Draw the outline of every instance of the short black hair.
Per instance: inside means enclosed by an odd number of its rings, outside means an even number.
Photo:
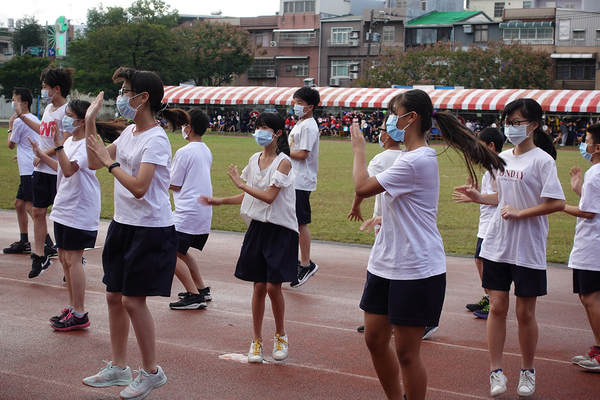
[[[137,94],[147,92],[149,97],[150,108],[154,114],[158,113],[162,108],[162,100],[164,96],[164,86],[162,81],[158,75],[151,71],[138,70],[126,67],[119,67],[114,73],[112,78],[115,83],[125,80],[129,81],[132,87],[131,88]]]
[[[504,139],[504,135],[496,128],[489,127],[482,130],[479,134],[479,139],[487,144],[494,143],[495,149],[497,152],[501,152],[503,147]]]
[[[22,101],[26,101],[28,106],[28,111],[32,110],[31,109],[32,102],[33,100],[31,92],[29,89],[21,87],[16,87],[14,88],[13,89],[13,94],[16,95],[20,96],[21,100]]]
[[[66,98],[71,90],[73,84],[73,80],[74,68],[65,68],[57,67],[51,64],[46,68],[42,72],[40,78],[41,82],[45,83],[51,87],[59,86],[61,93],[62,97]]]
[[[198,108],[194,108],[189,111],[188,112],[190,120],[190,125],[196,135],[201,136],[205,133],[208,128],[210,121],[208,116],[202,109]]]
[[[302,87],[295,92],[293,96],[294,99],[298,98],[305,101],[308,105],[312,105],[314,110],[319,105],[320,101],[320,95],[317,90],[310,87]]]
[[[586,132],[590,135],[591,135],[594,144],[600,144],[600,123],[596,123],[596,124],[589,125],[586,130]]]

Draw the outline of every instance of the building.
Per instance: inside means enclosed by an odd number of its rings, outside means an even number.
[[[12,33],[9,29],[5,28],[0,28],[0,66],[1,66],[12,58],[13,54],[12,43]]]
[[[405,43],[407,48],[409,47],[434,44],[440,42],[447,42],[454,43],[459,41],[464,45],[471,43],[479,43],[483,44],[499,35],[497,24],[482,11],[459,11],[457,12],[432,12],[421,17],[412,20],[406,24],[406,33]],[[457,36],[461,39],[457,41]]]

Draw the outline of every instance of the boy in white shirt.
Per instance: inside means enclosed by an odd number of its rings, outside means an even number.
[[[316,190],[318,166],[319,136],[319,129],[312,113],[320,102],[320,95],[318,91],[309,87],[304,87],[297,90],[293,95],[295,115],[300,118],[291,131],[289,136],[290,156],[292,160],[292,169],[298,173],[295,180],[296,198],[296,212],[299,228],[299,236],[300,258],[298,268],[298,281],[290,283],[292,288],[298,287],[304,284],[310,277],[316,273],[319,267],[310,258],[311,235],[308,225],[311,221],[311,211],[309,198],[312,191]]]

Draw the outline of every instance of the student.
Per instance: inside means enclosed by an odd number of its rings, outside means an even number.
[[[20,182],[15,200],[15,207],[20,233],[20,240],[13,243],[8,247],[3,249],[3,252],[7,254],[16,254],[31,253],[31,247],[28,236],[28,213],[33,219],[33,197],[32,176],[34,169],[33,161],[34,157],[31,144],[28,138],[37,143],[40,135],[28,126],[14,113],[9,120],[8,139],[8,148],[13,149],[17,146],[17,154],[15,160],[18,164],[20,178]],[[33,98],[29,89],[17,87],[13,89],[12,100],[13,112],[17,103],[25,117],[39,124],[38,118],[29,112]]]
[[[41,76],[42,88],[41,97],[48,104],[44,111],[41,124],[26,117],[19,104],[15,103],[15,109],[18,117],[28,126],[39,134],[39,148],[54,160],[58,160],[54,150],[53,126],[58,125],[58,133],[61,143],[70,135],[63,136],[62,122],[67,104],[66,99],[73,84],[73,69],[56,67],[51,65],[42,71]],[[35,166],[33,176],[33,212],[35,253],[31,253],[32,263],[32,268],[29,274],[29,278],[35,278],[53,263],[48,257],[58,255],[48,233],[46,215],[49,207],[53,204],[56,191],[57,172],[44,163],[38,163],[34,161]]]
[[[298,268],[297,279],[291,282],[291,287],[295,288],[304,284],[310,277],[316,273],[319,267],[310,258],[311,236],[308,225],[311,221],[310,193],[316,189],[317,183],[319,140],[319,130],[313,114],[320,101],[320,94],[315,88],[304,87],[297,90],[293,95],[294,105],[294,113],[300,119],[292,128],[289,138],[290,156],[292,160],[292,169],[297,172],[295,184],[296,192],[296,213],[298,221],[300,253],[300,258],[298,262]]]
[[[427,135],[432,127],[432,118],[436,120],[442,134],[450,146],[464,154],[471,177],[473,173],[472,163],[478,163],[490,169],[503,167],[501,159],[473,137],[472,133],[450,114],[435,113],[430,97],[424,91],[416,89],[407,91],[395,96],[386,122],[387,134],[403,142],[406,147],[391,167],[371,178],[366,166],[365,141],[357,126],[352,131],[352,145],[354,153],[353,175],[356,195],[365,198],[383,193],[382,216],[366,221],[360,228],[369,230],[377,224],[382,224],[369,258],[366,283],[360,305],[365,313],[365,340],[378,376],[388,399],[402,399],[400,368],[407,399],[420,400],[426,398],[427,372],[420,354],[421,340],[427,326],[438,326],[445,295],[446,277],[445,255],[442,240],[436,225],[437,209],[440,185],[436,151],[427,145]],[[395,349],[389,342],[394,331]]]
[[[507,390],[507,379],[502,370],[502,357],[506,334],[506,324],[511,283],[515,282],[516,311],[519,341],[522,356],[520,376],[517,392],[518,396],[531,396],[535,391],[535,372],[533,364],[538,340],[538,327],[535,315],[537,297],[547,294],[546,261],[546,252],[548,228],[548,214],[563,210],[565,206],[564,194],[557,176],[555,161],[550,154],[556,154],[552,140],[541,130],[543,112],[541,106],[533,99],[518,99],[506,105],[502,115],[506,136],[516,147],[499,154],[506,163],[505,172],[499,172],[497,178],[498,190],[497,194],[482,194],[472,187],[465,186],[455,189],[467,195],[477,203],[499,205],[489,224],[480,253],[483,262],[482,286],[488,290],[490,300],[487,324],[487,336],[490,358],[490,396],[498,396]]]
[[[480,214],[475,253],[474,257],[477,270],[481,280],[483,268],[483,261],[480,255],[481,248],[489,222],[497,209],[497,205],[480,204]],[[478,137],[491,150],[497,154],[501,152],[503,147],[504,137],[500,131],[494,127],[482,129]],[[484,288],[484,294],[480,302],[467,304],[466,308],[471,311],[474,311],[474,315],[480,318],[487,319],[489,311],[489,297],[487,289]],[[483,176],[480,191],[483,194],[492,194],[497,192],[497,185],[493,176],[487,170]],[[456,203],[468,203],[473,201],[470,198],[462,193],[455,191],[453,197]],[[467,179],[467,184],[471,187],[470,179]]]
[[[54,230],[59,256],[63,269],[68,292],[69,304],[59,315],[50,318],[52,328],[59,331],[83,329],[90,325],[89,318],[84,305],[86,281],[83,265],[83,252],[85,248],[93,248],[96,240],[100,213],[100,186],[94,172],[87,167],[87,156],[85,126],[85,114],[91,103],[80,100],[72,100],[67,106],[62,124],[65,131],[72,135],[61,144],[57,125],[53,126],[56,161],[46,154],[32,140],[31,142],[36,156],[51,168],[57,170],[57,192],[50,218],[54,223]],[[106,122],[96,123],[97,129],[102,137],[109,141],[114,141],[125,126]]]
[[[102,258],[104,273],[103,281],[106,285],[112,355],[112,360],[97,374],[83,379],[84,384],[96,387],[128,385],[119,395],[124,399],[144,398],[154,389],[166,383],[167,378],[160,366],[156,364],[154,321],[146,302],[147,296],[169,296],[177,258],[177,237],[174,226],[168,189],[170,184],[171,146],[164,130],[155,119],[155,114],[161,112],[161,102],[164,95],[163,83],[155,73],[122,67],[113,74],[113,82],[123,82],[117,100],[117,108],[124,118],[133,120],[134,124],[127,127],[116,141],[105,147],[98,139],[94,122],[102,104],[103,91],[99,94],[86,113],[86,137],[89,167],[93,170],[105,167],[114,175],[114,216],[107,233]],[[141,356],[142,366],[137,377],[133,381],[126,359],[130,321],[133,326]],[[183,110],[172,110],[164,109],[161,117],[168,120],[174,129],[178,129],[188,118]]]
[[[573,357],[572,362],[584,368],[596,371],[600,371],[600,264],[597,257],[597,250],[600,246],[600,124],[588,125],[586,141],[580,145],[580,152],[587,161],[591,161],[592,165],[586,173],[582,184],[582,172],[580,167],[574,167],[570,170],[571,182],[571,187],[581,198],[578,206],[566,206],[564,212],[577,217],[577,223],[573,247],[569,260],[568,266],[573,269],[573,292],[578,294],[581,302],[584,307],[594,338],[594,345],[587,354]]]
[[[293,281],[297,274],[298,236],[298,223],[294,211],[295,199],[294,181],[295,175],[289,155],[290,150],[285,132],[285,121],[278,113],[262,113],[256,120],[257,129],[253,135],[256,141],[265,150],[254,154],[240,176],[236,165],[230,165],[228,175],[236,186],[245,192],[236,196],[224,198],[201,197],[202,203],[211,205],[232,204],[241,204],[241,215],[249,225],[243,243],[236,269],[235,276],[241,280],[254,282],[252,302],[252,316],[254,336],[248,356],[248,363],[263,363],[263,354],[262,325],[265,307],[265,298],[268,293],[271,303],[276,327],[273,350],[273,359],[280,361],[286,359],[288,354],[288,336],[284,327],[284,317],[285,303],[281,288],[283,282]]]
[[[186,292],[180,293],[181,300],[169,304],[170,308],[178,310],[195,309],[203,309],[207,307],[206,302],[212,300],[209,287],[205,286],[195,259],[187,250],[191,247],[202,250],[209,236],[211,224],[212,208],[198,203],[197,198],[201,195],[208,197],[212,196],[211,173],[212,155],[210,150],[201,139],[208,127],[209,117],[200,108],[195,108],[189,111],[189,124],[182,126],[182,136],[190,143],[177,151],[173,159],[171,174],[170,188],[173,192],[175,208],[173,216],[179,244],[177,256],[176,275],[184,285]]]

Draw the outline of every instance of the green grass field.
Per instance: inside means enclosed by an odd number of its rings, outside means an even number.
[[[353,197],[352,166],[353,155],[349,140],[322,140],[320,144],[318,188],[311,196],[313,222],[310,226],[312,239],[352,243],[373,244],[374,235],[360,232],[358,228],[361,224],[347,220]],[[467,175],[465,167],[453,150],[439,156],[440,179],[441,183],[438,220],[438,226],[443,238],[446,251],[452,255],[473,254],[475,246],[479,212],[478,204],[454,204],[452,197],[453,187],[464,184]],[[240,193],[225,173],[229,164],[237,164],[241,171],[252,154],[260,150],[252,137],[206,135],[204,140],[213,153],[212,179],[214,195],[221,197]],[[566,263],[572,247],[576,219],[564,213],[558,213],[550,216],[550,227],[547,258],[548,262]],[[19,182],[18,169],[12,158],[16,151],[8,149],[5,145],[0,148],[0,209],[14,209],[14,198]],[[577,205],[579,200],[570,188],[569,168],[578,164],[586,171],[591,165],[582,158],[575,147],[566,150],[559,150],[557,162],[558,172],[569,205]],[[212,229],[243,232],[247,229],[239,214],[239,206],[222,206],[213,208]],[[102,206],[101,217],[111,219],[113,212],[113,201],[112,197],[113,177],[104,169],[96,172],[102,188]],[[169,134],[174,154],[177,149],[188,143],[179,134]],[[373,199],[368,199],[362,204],[363,217],[372,215]],[[367,144],[367,159],[369,160],[382,149],[376,144]],[[2,143],[6,143],[7,133],[3,128],[0,132]],[[441,144],[433,144],[439,154],[445,150]]]

